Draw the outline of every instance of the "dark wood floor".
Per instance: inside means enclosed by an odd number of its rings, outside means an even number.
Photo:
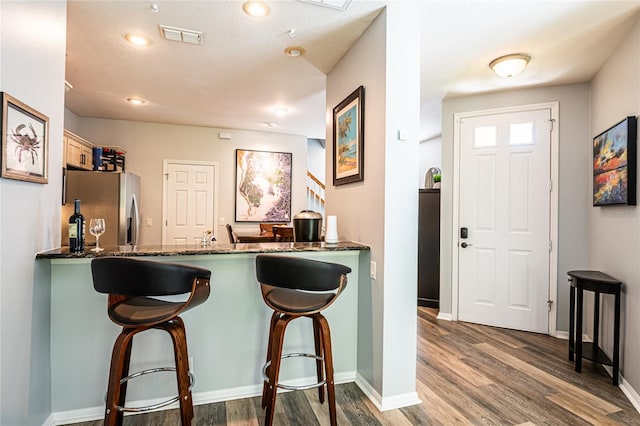
[[[419,405],[380,413],[354,383],[337,386],[338,423],[344,425],[634,425],[640,425],[640,416],[618,387],[611,385],[610,378],[601,366],[584,361],[582,374],[576,374],[567,358],[567,342],[550,336],[494,328],[459,322],[438,321],[434,309],[418,308],[417,392],[423,403]],[[195,407],[195,425],[260,425],[265,421],[258,397]],[[328,425],[328,409],[317,402],[316,391],[309,391],[278,394],[275,425]],[[162,412],[127,417],[124,425],[179,425],[179,418],[176,409]],[[77,424],[77,426],[98,426],[102,421]]]

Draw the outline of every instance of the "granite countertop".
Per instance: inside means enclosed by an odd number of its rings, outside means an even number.
[[[272,242],[266,243],[244,243],[232,244],[215,242],[205,247],[198,245],[132,246],[106,247],[99,253],[91,252],[89,246],[83,253],[70,253],[68,247],[54,249],[36,254],[36,259],[60,259],[89,258],[109,256],[165,256],[198,255],[230,254],[253,253],[300,252],[370,250],[369,246],[349,241],[343,241],[333,244],[318,242],[290,242],[276,243]]]

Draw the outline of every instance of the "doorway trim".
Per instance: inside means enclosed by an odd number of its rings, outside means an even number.
[[[454,114],[453,163],[453,178],[452,211],[453,215],[451,235],[451,319],[455,321],[459,320],[459,272],[458,244],[459,216],[460,174],[461,120],[466,118],[547,109],[551,111],[550,168],[550,219],[549,237],[551,245],[549,256],[549,279],[548,300],[552,302],[548,320],[548,334],[556,337],[557,305],[558,235],[559,169],[559,101],[551,102],[455,113]]]
[[[166,226],[168,215],[168,168],[169,164],[203,165],[208,166],[212,166],[214,170],[214,178],[213,193],[214,200],[212,224],[212,230],[214,237],[218,238],[216,231],[217,227],[218,209],[218,200],[219,196],[218,183],[219,166],[218,162],[191,160],[183,160],[163,159],[163,176],[162,180],[163,184],[162,195],[162,209],[163,213],[161,227],[161,241],[164,246],[166,243]]]

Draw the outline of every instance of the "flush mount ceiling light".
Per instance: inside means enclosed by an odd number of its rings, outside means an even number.
[[[524,70],[531,58],[529,55],[520,53],[514,54],[507,55],[494,59],[489,65],[492,70],[501,77],[510,78],[520,73]]]
[[[128,102],[133,105],[141,105],[146,103],[147,102],[143,99],[135,97],[130,97],[126,99],[127,101]]]
[[[303,55],[306,51],[303,47],[299,46],[290,46],[286,48],[285,47],[284,52],[285,54],[290,57],[298,57]]]
[[[149,45],[150,43],[149,39],[143,36],[132,34],[125,34],[125,39],[129,42],[136,45],[143,46]]]
[[[265,3],[261,1],[248,1],[243,3],[242,7],[244,12],[248,15],[254,17],[264,17],[270,14],[270,7]]]

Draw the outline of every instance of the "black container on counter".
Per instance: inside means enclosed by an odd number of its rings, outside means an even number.
[[[322,214],[308,210],[304,210],[294,216],[293,220],[294,228],[294,240],[297,242],[313,242],[320,241],[322,221]]]

